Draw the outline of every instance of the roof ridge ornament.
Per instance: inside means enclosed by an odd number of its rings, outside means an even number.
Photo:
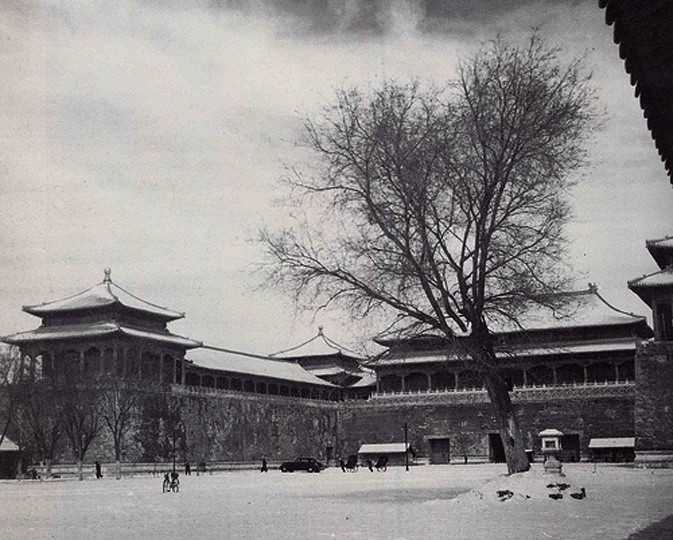
[[[104,269],[104,278],[103,282],[106,283],[111,283],[111,268],[108,267]]]

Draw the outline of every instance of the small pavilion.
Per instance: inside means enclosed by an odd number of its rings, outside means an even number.
[[[370,372],[360,367],[363,360],[358,354],[339,344],[325,335],[323,327],[319,325],[317,334],[308,340],[296,346],[268,355],[272,358],[296,363],[313,375],[331,383],[344,387],[349,387],[365,379],[369,385],[374,385]]]
[[[91,377],[110,375],[158,383],[185,383],[185,351],[202,346],[201,342],[171,333],[167,326],[169,322],[183,318],[184,314],[141,299],[112,281],[110,269],[105,269],[103,281],[84,291],[62,299],[23,307],[23,311],[41,319],[41,325],[36,329],[3,337],[2,341],[19,347],[30,377],[53,377],[67,380],[76,375]]]

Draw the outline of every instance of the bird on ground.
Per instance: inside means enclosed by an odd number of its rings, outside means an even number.
[[[586,496],[586,491],[584,487],[582,487],[579,492],[574,493],[570,493],[570,496],[575,499],[580,500],[585,498]]]
[[[504,501],[512,497],[513,497],[514,493],[512,491],[508,490],[498,490],[496,493],[500,500]]]

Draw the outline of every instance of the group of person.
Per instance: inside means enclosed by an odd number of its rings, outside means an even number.
[[[191,464],[189,461],[185,461],[184,466],[185,475],[189,477],[192,473],[192,469]],[[205,461],[200,461],[202,462],[199,462],[196,469],[197,471],[197,477],[199,472],[205,473],[206,471],[206,465]]]
[[[171,472],[166,472],[163,479],[162,492],[175,492],[179,491],[179,484],[180,486],[179,477],[179,473],[175,471]]]
[[[377,460],[375,466],[371,459],[367,459],[365,462],[369,471],[373,472],[375,467],[377,471],[387,471],[388,457],[386,456],[380,456]],[[343,459],[339,459],[339,464],[342,471],[343,472],[349,471],[354,472],[358,467],[357,456],[351,455],[345,463]]]

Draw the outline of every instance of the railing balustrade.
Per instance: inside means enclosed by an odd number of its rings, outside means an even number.
[[[578,382],[541,384],[514,385],[512,391],[521,391],[547,389],[560,389],[601,387],[610,386],[629,386],[634,384],[634,380],[625,379],[621,380],[614,380]],[[371,394],[371,398],[384,397],[414,396],[421,395],[457,394],[464,393],[475,393],[486,392],[485,387],[473,387],[469,388],[452,388],[417,390],[382,390]]]

